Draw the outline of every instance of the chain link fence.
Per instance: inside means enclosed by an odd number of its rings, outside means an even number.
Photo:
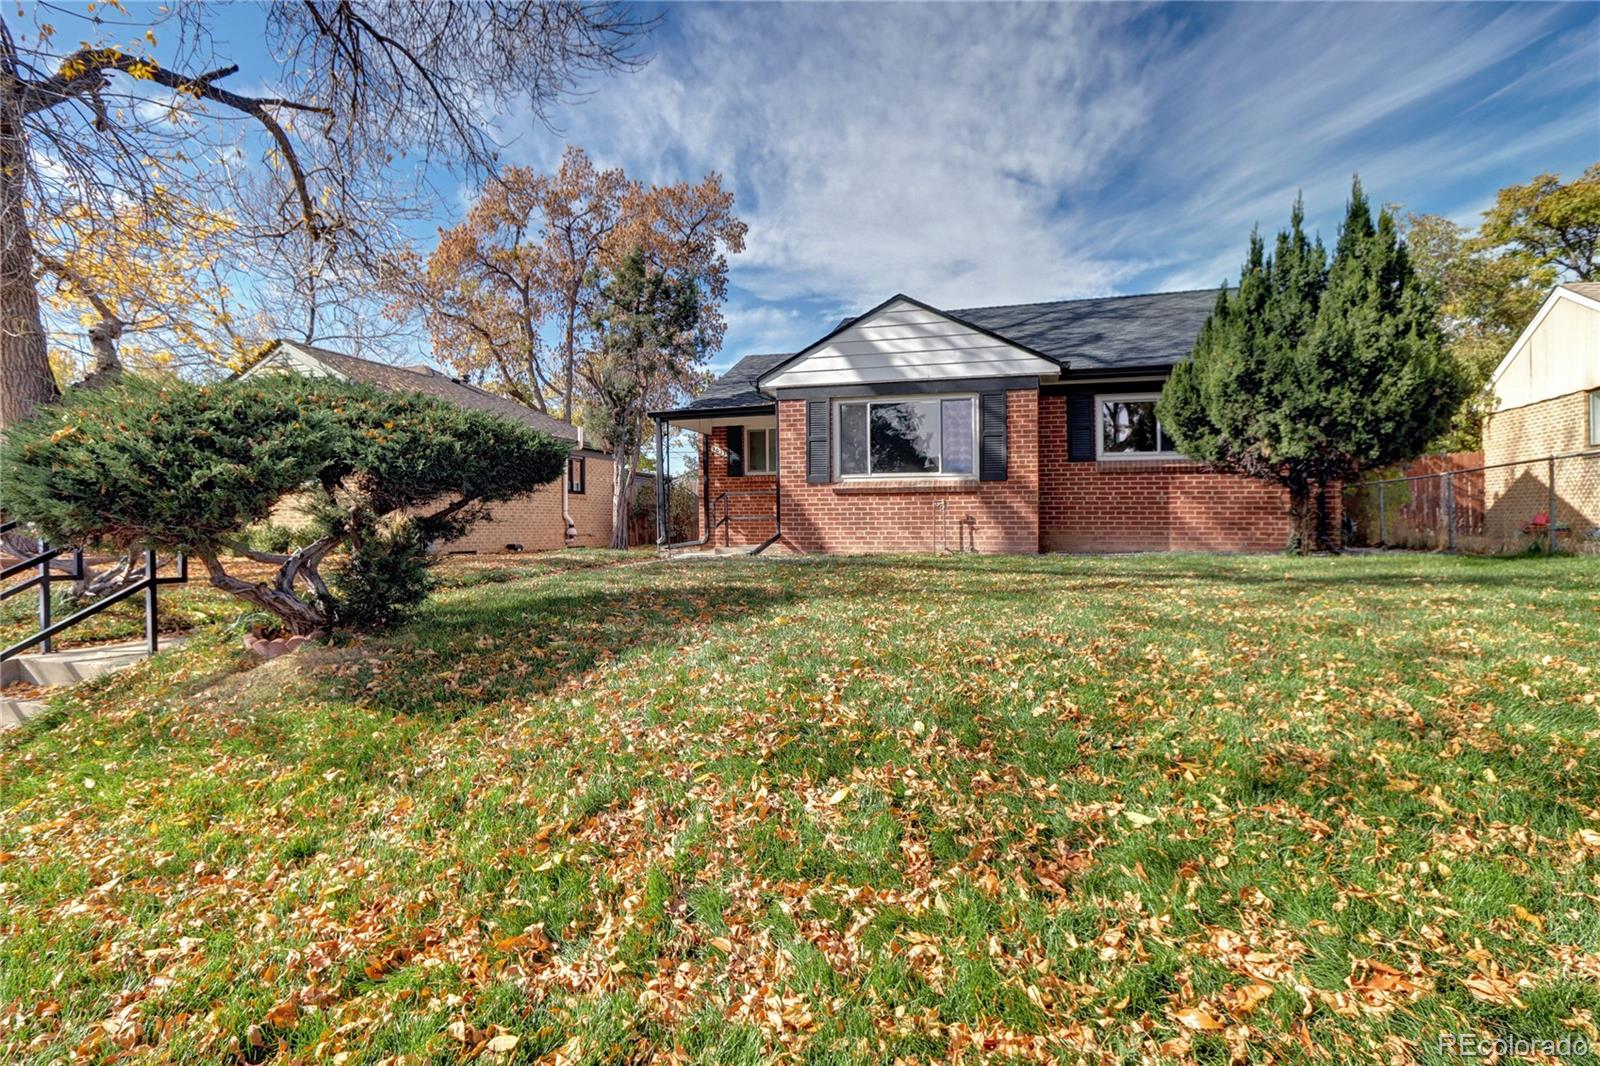
[[[1351,547],[1381,547],[1455,551],[1483,554],[1513,554],[1535,549],[1600,554],[1600,449],[1505,463],[1451,468],[1359,483],[1344,489],[1344,542]]]

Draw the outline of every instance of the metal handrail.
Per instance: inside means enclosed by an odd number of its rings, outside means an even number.
[[[106,596],[58,621],[51,622],[50,610],[48,561],[36,562],[41,558],[51,558],[67,549],[57,549],[52,553],[48,551],[4,572],[8,575],[37,563],[42,573],[3,594],[7,596],[36,585],[40,588],[40,629],[30,636],[0,651],[0,663],[39,644],[47,654],[52,649],[52,637],[138,593],[144,593],[146,642],[149,653],[153,655],[159,650],[157,591],[160,585],[182,583],[188,580],[187,557],[181,552],[176,555],[177,574],[166,577],[160,576],[155,551],[145,550],[144,575],[139,581]],[[83,573],[81,549],[69,549],[74,552],[77,564],[75,578],[81,578]],[[7,523],[2,532],[15,527],[15,523]]]
[[[714,539],[716,529],[720,526],[723,530],[725,547],[731,545],[731,505],[728,492],[724,491],[713,499],[711,511],[713,518],[716,514],[718,502],[722,504],[723,514],[721,520],[714,520],[711,525],[711,539]]]

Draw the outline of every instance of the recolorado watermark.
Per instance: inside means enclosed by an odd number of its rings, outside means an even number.
[[[1452,1033],[1439,1033],[1436,1052],[1465,1059],[1494,1057],[1498,1059],[1536,1055],[1552,1056],[1569,1060],[1588,1056],[1593,1046],[1589,1037],[1581,1033],[1567,1033],[1554,1038],[1525,1037],[1521,1036],[1491,1037],[1472,1032]]]

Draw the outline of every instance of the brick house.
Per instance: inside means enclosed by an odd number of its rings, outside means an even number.
[[[491,519],[475,524],[465,536],[442,547],[447,552],[490,553],[555,549],[567,546],[608,546],[612,535],[611,507],[614,465],[610,454],[585,446],[581,429],[517,403],[466,383],[423,365],[394,365],[381,363],[302,343],[279,340],[240,376],[284,372],[357,381],[390,391],[413,391],[505,417],[572,443],[566,476],[525,495],[493,506]],[[279,516],[292,522],[292,515]]]
[[[1600,282],[1573,282],[1556,287],[1490,377],[1493,405],[1484,427],[1485,536],[1495,543],[1515,543],[1539,526],[1554,502],[1556,524],[1563,536],[1594,540],[1600,531]],[[1550,472],[1555,472],[1553,493]]]
[[[1216,299],[1212,290],[946,310],[898,294],[792,354],[746,356],[690,404],[655,414],[659,450],[669,428],[698,434],[702,484],[698,536],[719,545],[780,545],[800,552],[945,551],[988,552],[1194,550],[1257,552],[1284,549],[1290,533],[1285,492],[1273,484],[1216,472],[1177,453],[1156,420],[1154,404],[1170,368],[1187,356]]]

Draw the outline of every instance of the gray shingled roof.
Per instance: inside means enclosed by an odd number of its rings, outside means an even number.
[[[1563,287],[1590,299],[1600,300],[1600,282],[1565,282]]]
[[[387,364],[297,342],[291,342],[293,347],[310,355],[346,379],[364,383],[389,391],[415,391],[467,407],[502,416],[563,439],[578,440],[579,434],[577,428],[509,399],[457,380],[424,365],[397,365]]]
[[[679,412],[734,408],[772,404],[772,398],[757,391],[754,382],[763,373],[790,357],[791,353],[746,355],[720,376],[695,399],[679,408]]]
[[[1217,290],[1210,289],[950,310],[949,314],[1026,345],[1064,365],[1070,372],[1103,371],[1174,365],[1189,355],[1203,323],[1216,303]]]
[[[949,310],[948,314],[1022,344],[1062,364],[1071,373],[1169,367],[1189,356],[1200,329],[1216,302],[1216,289],[1209,289]],[[690,403],[678,410],[685,412],[770,404],[773,400],[755,389],[755,380],[790,356],[786,354],[746,355]]]

